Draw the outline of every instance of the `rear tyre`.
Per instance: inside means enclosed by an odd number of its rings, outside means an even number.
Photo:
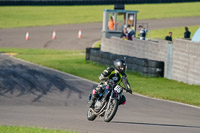
[[[87,118],[90,122],[91,121],[95,120],[97,116],[95,115],[91,109],[92,108],[89,108],[87,114]]]

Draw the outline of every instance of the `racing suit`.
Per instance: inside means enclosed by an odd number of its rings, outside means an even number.
[[[107,79],[111,79],[116,83],[120,83],[122,82],[125,88],[124,89],[128,92],[132,94],[132,89],[131,91],[130,85],[126,77],[127,77],[125,73],[120,73],[115,69],[111,67],[109,67],[103,71],[100,75],[99,78],[101,81]],[[104,91],[102,85],[101,87],[101,82],[93,91],[93,93],[91,99],[92,100],[90,104],[90,108],[91,107],[93,106],[96,99],[97,97],[98,99],[98,95],[99,93]],[[122,97],[120,101],[120,104],[125,104],[126,100],[125,96],[123,94]]]

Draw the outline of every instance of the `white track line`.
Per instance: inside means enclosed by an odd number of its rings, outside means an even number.
[[[186,106],[198,109],[200,109],[200,107],[193,105],[188,104],[179,102],[167,100],[156,98],[143,95],[135,93],[132,95],[134,95],[146,98],[155,100],[167,102],[177,104]]]
[[[60,73],[74,77],[75,78],[79,78],[77,79],[83,80],[89,82],[93,84],[97,84],[99,83],[86,79],[85,79],[81,77],[76,76],[71,74],[60,71],[52,68],[47,67],[37,64],[35,64],[31,62],[24,60],[11,56],[9,56],[15,59],[26,63],[35,65],[40,67],[54,71]],[[162,99],[150,97],[143,95],[134,93],[133,95],[135,95],[146,98],[155,100],[167,102],[176,104],[183,105],[188,107],[197,108],[195,109],[200,109],[200,107],[192,105],[179,102],[172,101],[168,100],[164,100]]]
[[[80,79],[78,80],[83,80],[94,84],[98,84],[99,83],[86,79],[85,79],[81,77],[76,76],[71,74],[60,71],[53,68],[51,68],[37,64],[35,64],[31,62],[21,59],[17,58],[13,56],[10,56],[10,57],[20,61],[26,63],[38,66],[42,68],[54,71],[62,74],[71,76],[78,79],[73,79],[75,80]]]

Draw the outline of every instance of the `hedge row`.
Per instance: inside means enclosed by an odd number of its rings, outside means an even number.
[[[101,49],[93,48],[87,48],[86,51],[86,60],[88,60],[99,63],[105,65],[111,66],[113,65],[113,61],[117,59],[122,59],[126,60],[127,64],[127,69],[134,72],[137,72],[144,76],[151,77],[163,77],[164,75],[164,62],[160,61],[151,60],[144,58],[130,57],[132,56],[122,55],[114,54],[107,52],[103,52],[99,50]]]

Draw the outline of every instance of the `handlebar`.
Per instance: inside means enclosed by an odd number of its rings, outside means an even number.
[[[114,84],[116,83],[111,79],[109,79],[106,77],[101,81],[106,82],[111,85],[113,86],[118,84]],[[124,91],[125,90],[126,90],[126,92],[130,93],[131,94],[132,94],[132,90],[127,90],[125,89],[127,88],[125,88],[120,85]]]

